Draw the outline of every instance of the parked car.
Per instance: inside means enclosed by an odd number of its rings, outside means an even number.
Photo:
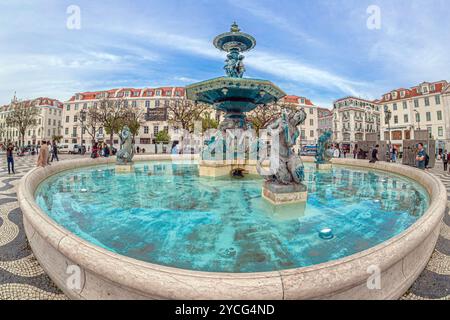
[[[303,156],[316,156],[317,150],[317,146],[303,146],[300,152],[300,155]]]
[[[67,145],[60,145],[59,147],[58,145],[58,149],[59,153],[69,153],[69,146]]]
[[[86,148],[83,144],[83,146],[79,145],[75,144],[77,145],[74,145],[73,149],[69,151],[69,154],[85,154],[86,152]]]

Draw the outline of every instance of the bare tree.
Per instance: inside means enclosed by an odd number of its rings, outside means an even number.
[[[282,107],[286,107],[279,102],[265,105],[261,105],[256,108],[252,111],[247,114],[247,118],[250,122],[257,133],[259,133],[259,130],[267,127],[271,123],[280,117],[282,112]]]
[[[5,130],[2,124],[0,124],[0,143],[3,142],[5,133]]]
[[[81,110],[77,117],[82,127],[82,131],[84,126],[84,129],[88,134],[91,138],[91,143],[94,144],[96,139],[96,136],[101,126],[100,115],[98,104],[94,104],[94,105],[90,107],[86,110]],[[83,118],[82,112],[86,112]]]
[[[208,105],[201,103],[196,103],[189,100],[176,100],[178,101],[173,101],[167,106],[168,112],[168,119],[170,123],[180,125],[182,129],[192,131],[194,126],[194,121],[201,121],[202,119],[201,115],[210,108]]]
[[[128,112],[128,101],[122,98],[118,99],[110,98],[104,98],[97,103],[97,110],[96,108],[94,119],[96,119],[101,127],[103,127],[106,133],[110,135],[110,145],[112,149],[113,143],[114,134],[119,132],[121,129],[123,124],[123,120],[126,116]]]
[[[132,136],[134,140],[135,136],[139,134],[139,130],[142,125],[144,124],[145,120],[145,112],[141,109],[135,108],[131,108],[126,111],[122,120],[122,125],[121,125],[123,128],[123,125],[127,125],[132,135]]]
[[[27,130],[36,126],[38,115],[39,117],[40,112],[39,108],[35,104],[36,101],[13,101],[9,107],[10,111],[6,118],[6,123],[8,127],[14,128],[18,130],[19,134],[19,141],[21,142],[21,146],[25,146],[25,135]]]

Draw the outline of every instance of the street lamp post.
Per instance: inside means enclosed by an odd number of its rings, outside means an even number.
[[[414,111],[416,115],[416,121],[418,124],[418,129],[420,132],[420,113],[416,110],[414,110]]]
[[[85,110],[81,110],[80,112],[81,130],[81,154],[84,154],[84,146],[83,139],[84,123],[86,120],[86,112]]]
[[[386,121],[387,119],[388,125],[389,142],[388,146],[390,147],[388,149],[389,153],[389,157],[388,162],[390,161],[391,145],[391,135],[390,122],[392,114],[392,113],[388,108],[386,105],[384,108],[385,116]]]

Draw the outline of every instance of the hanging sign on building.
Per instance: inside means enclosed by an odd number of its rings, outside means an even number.
[[[163,107],[161,108],[147,108],[147,112],[145,117],[146,119],[146,121],[167,121],[167,108]]]

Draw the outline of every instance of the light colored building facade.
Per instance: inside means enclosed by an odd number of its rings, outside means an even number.
[[[97,103],[102,99],[106,97],[114,99],[127,99],[129,108],[136,108],[142,113],[149,114],[163,114],[165,109],[169,104],[186,99],[185,89],[181,87],[164,87],[162,88],[146,88],[142,89],[128,88],[115,89],[102,91],[92,92],[77,93],[68,101],[64,103],[63,110],[62,121],[63,129],[62,134],[63,136],[62,143],[70,149],[76,144],[80,145],[82,133],[80,118],[80,111],[85,110]],[[179,126],[169,123],[167,116],[156,120],[148,117],[141,126],[139,134],[135,138],[136,146],[148,149],[149,145],[154,144],[156,136],[159,131],[166,130],[169,134],[172,141],[176,140],[180,141],[183,133]],[[286,96],[282,102],[297,107],[303,107],[307,113],[308,116],[305,124],[300,127],[302,137],[301,144],[316,144],[318,136],[318,107],[313,104],[309,99],[297,96]],[[95,139],[97,141],[106,141],[109,145],[109,136],[100,126]],[[91,146],[92,138],[86,130],[83,130],[83,144],[88,147]],[[211,110],[210,117],[219,121],[222,120],[220,113]],[[116,134],[113,139],[116,146],[118,143],[118,137]]]
[[[172,141],[181,139],[183,132],[177,124],[169,124],[167,107],[173,103],[182,103],[186,98],[185,89],[181,87],[163,87],[159,88],[146,88],[142,89],[128,88],[113,89],[104,91],[77,93],[68,101],[64,103],[63,114],[62,118],[63,124],[63,142],[70,149],[76,144],[80,145],[83,135],[83,144],[89,148],[92,144],[92,139],[87,130],[82,130],[82,124],[80,120],[80,111],[85,110],[95,105],[102,99],[106,98],[126,100],[129,108],[135,108],[137,112],[141,113],[144,117],[139,133],[135,138],[135,145],[144,148],[155,143],[155,139],[158,133],[164,130],[168,132]],[[94,141],[103,141],[109,144],[109,136],[102,127],[98,127]],[[118,135],[114,135],[113,140],[114,145],[118,146],[119,140]],[[215,117],[215,113],[211,116]]]
[[[430,137],[436,140],[436,150],[450,148],[450,129],[449,125],[450,117],[449,85],[446,80],[435,82],[424,82],[418,85],[408,89],[403,88],[397,89],[383,95],[379,103],[382,110],[381,129],[381,139],[389,142],[402,152],[403,140],[414,139],[414,129],[428,130]],[[385,108],[391,112],[391,118],[388,123]]]
[[[332,125],[333,129],[333,137],[335,142],[348,146],[352,146],[358,141],[362,141],[366,140],[367,134],[380,133],[381,110],[380,105],[375,101],[371,101],[355,97],[347,97],[335,101],[333,107],[333,121]]]
[[[26,130],[24,142],[26,146],[29,145],[40,145],[42,141],[47,141],[52,140],[62,134],[62,109],[63,105],[60,101],[50,98],[42,97],[31,100],[23,101],[23,103],[29,103],[30,107],[39,108],[39,113],[36,121],[36,125]],[[13,99],[10,104],[0,107],[0,139],[2,143],[11,142],[18,145],[21,145],[18,129],[14,128],[8,127],[5,120],[12,111],[17,100]]]
[[[319,107],[318,110],[318,133],[319,137],[324,133],[327,131],[332,131],[333,129],[333,113],[331,110],[324,108]]]

